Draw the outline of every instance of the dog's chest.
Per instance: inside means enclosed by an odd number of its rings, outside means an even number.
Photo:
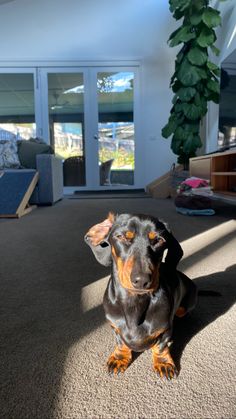
[[[128,304],[127,303],[123,304],[122,300],[113,307],[114,313],[115,315],[110,318],[110,310],[106,313],[108,320],[110,320],[115,327],[122,339],[129,347],[135,351],[142,351],[150,347],[166,329],[168,325],[169,311],[168,304],[163,304],[163,295],[162,298],[136,297],[130,300]]]

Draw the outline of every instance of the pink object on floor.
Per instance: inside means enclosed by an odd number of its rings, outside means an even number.
[[[207,180],[199,178],[193,177],[191,178],[189,178],[182,182],[182,183],[187,185],[193,188],[203,187],[205,186],[209,186],[209,182]]]

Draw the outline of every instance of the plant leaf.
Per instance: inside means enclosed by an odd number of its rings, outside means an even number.
[[[197,123],[196,122],[192,123],[191,124],[189,123],[184,125],[184,127],[186,131],[194,134],[195,132],[195,134],[199,132],[199,122]]]
[[[207,88],[215,93],[218,93],[219,95],[220,91],[220,83],[218,81],[214,80],[209,80],[207,84]]]
[[[192,15],[191,13],[190,20],[191,24],[195,26],[196,25],[197,25],[201,22],[202,18],[202,13],[203,15],[202,11],[198,11],[194,12]]]
[[[218,69],[213,70],[212,73],[215,73],[213,74],[219,78],[221,75],[221,71],[219,67]]]
[[[176,37],[175,36],[178,32],[181,27],[180,27],[171,33],[167,42],[169,42],[172,38]]]
[[[216,27],[217,26],[221,24],[221,20],[220,13],[219,11],[214,9],[210,7],[209,7],[204,10],[202,18],[203,22],[210,28]]]
[[[197,71],[201,79],[207,79],[207,73],[205,69],[200,67],[197,67]]]
[[[192,98],[196,93],[196,89],[192,87],[181,87],[176,93],[176,94],[180,99],[183,102],[187,102],[192,99]]]
[[[178,98],[177,94],[176,93],[173,97],[172,102],[172,104],[175,104],[177,102]]]
[[[189,155],[190,154],[195,151],[194,145],[192,139],[193,139],[193,135],[190,135],[188,139],[186,140],[185,141],[183,145],[183,151],[184,153]]]
[[[201,106],[201,97],[199,93],[200,92],[197,92],[194,98],[194,102],[196,106]]]
[[[188,119],[193,120],[199,119],[201,116],[202,110],[201,106],[197,106],[196,104],[192,103],[188,103],[183,105],[183,110],[184,114]]]
[[[220,77],[221,71],[219,67],[215,64],[209,61],[207,62],[207,66],[211,72],[212,71],[217,77]]]
[[[200,137],[199,135],[195,135],[193,138],[194,146],[195,144],[196,149],[202,146],[202,142]]]
[[[193,47],[195,48],[191,48],[187,55],[188,59],[189,60],[191,64],[201,66],[206,63],[208,56],[205,50],[202,50],[202,49],[198,47]]]
[[[182,126],[178,126],[174,134],[175,139],[182,140],[183,140],[183,141],[187,139],[189,135],[189,132],[185,131],[187,130],[184,130]]]
[[[184,142],[183,147],[183,152],[188,155],[195,154],[197,148],[201,147],[202,143],[200,137],[197,135],[193,136],[191,136]]]
[[[178,125],[177,119],[176,119],[175,115],[171,115],[169,118],[168,122],[162,129],[162,135],[164,138],[168,138],[170,135],[174,133]]]
[[[208,109],[207,108],[207,101],[205,97],[201,97],[201,117],[202,117],[206,114]]]
[[[220,98],[220,94],[213,92],[211,92],[208,96],[208,101],[212,101],[217,104],[219,104]]]
[[[176,103],[174,106],[174,111],[177,113],[183,112],[183,105],[185,104],[181,103]]]
[[[177,71],[177,75],[181,83],[185,86],[194,86],[201,78],[201,77],[198,72],[196,67],[190,64],[187,58],[185,59],[184,59],[180,66],[180,68],[178,72]]]
[[[184,55],[183,47],[179,52],[176,57],[176,63],[179,64],[180,64],[180,63],[184,57],[185,53]]]
[[[198,123],[190,124],[184,124],[183,126],[179,126],[176,130],[174,134],[174,139],[178,140],[182,140],[182,143],[190,138],[194,138],[194,137],[198,136],[199,132],[199,121]]]
[[[207,67],[212,71],[218,69],[220,68],[215,64],[209,61],[207,61]]]
[[[192,39],[196,38],[196,33],[194,32],[192,32],[192,28],[191,25],[185,25],[187,26],[182,26],[173,33],[171,35],[168,41],[170,46],[170,47],[174,47],[178,45],[183,42],[187,42],[191,40]]]
[[[196,41],[200,46],[204,48],[209,46],[213,44],[215,42],[216,38],[216,36],[214,30],[206,27],[204,27],[201,32]]]
[[[192,0],[169,0],[170,8],[171,13],[172,12],[178,9],[181,11],[185,10],[190,4]]]
[[[206,1],[204,0],[193,0],[194,6],[195,9],[199,11],[200,10],[205,7]]]
[[[180,81],[177,80],[173,83],[172,88],[173,92],[175,93],[180,89],[182,85],[181,85]]]
[[[171,144],[171,148],[174,153],[174,154],[179,155],[181,152],[183,141],[182,139],[179,139],[175,137],[175,134],[172,138]]]
[[[184,15],[184,11],[180,11],[179,9],[176,9],[173,14],[173,17],[177,20],[181,19]]]
[[[220,52],[220,50],[216,47],[214,45],[210,45],[210,47],[213,53],[217,56],[219,56]]]

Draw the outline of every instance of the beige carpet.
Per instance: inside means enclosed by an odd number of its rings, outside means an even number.
[[[236,234],[235,207],[219,207],[217,215],[210,217],[190,217],[176,214],[172,200],[132,199],[114,199],[64,200],[52,207],[40,207],[19,220],[0,220],[0,291],[1,295],[0,314],[0,419],[28,419],[125,418],[161,418],[234,418],[236,414],[235,352],[236,318],[234,305],[236,294]],[[91,225],[103,219],[109,210],[117,212],[143,212],[153,214],[168,221],[175,235],[182,243],[185,255],[180,268],[197,282],[201,289],[212,289],[222,293],[222,297],[200,297],[196,310],[186,319],[179,319],[175,326],[173,356],[181,370],[178,379],[169,382],[156,377],[152,370],[150,352],[145,352],[138,357],[123,376],[111,377],[107,375],[105,365],[106,359],[114,346],[114,337],[104,319],[103,309],[101,304],[109,270],[99,265],[83,241],[84,234]]]

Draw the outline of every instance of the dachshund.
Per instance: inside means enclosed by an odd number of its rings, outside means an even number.
[[[117,343],[114,351],[108,358],[107,365],[109,374],[118,374],[125,371],[132,361],[132,352],[142,352],[151,348],[154,371],[162,377],[169,379],[177,377],[178,372],[169,350],[172,333],[174,316],[183,317],[195,307],[197,299],[197,289],[195,284],[184,274],[176,269],[177,265],[183,254],[182,248],[170,231],[166,223],[153,216],[142,214],[124,214],[116,215],[109,213],[108,217],[102,222],[90,228],[85,237],[85,241],[90,247],[98,261],[105,266],[112,265],[112,272],[104,296],[103,303],[106,317],[115,333]],[[164,262],[162,261],[165,249],[167,250]]]

